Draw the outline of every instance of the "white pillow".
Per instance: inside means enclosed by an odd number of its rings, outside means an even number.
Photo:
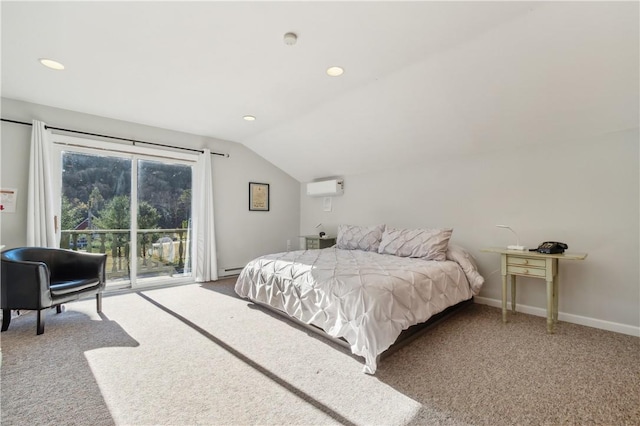
[[[383,224],[368,227],[349,225],[339,225],[336,244],[339,249],[371,251],[377,252],[385,225]]]
[[[419,258],[427,260],[443,261],[446,260],[446,253],[449,240],[453,231],[451,228],[441,229],[396,229],[387,227],[382,236],[382,240],[378,249],[379,253],[395,255],[401,257],[406,257]]]
[[[457,245],[449,244],[446,254],[447,259],[457,262],[462,268],[469,282],[473,295],[477,295],[479,293],[485,279],[478,273],[477,265],[472,255],[465,249]]]

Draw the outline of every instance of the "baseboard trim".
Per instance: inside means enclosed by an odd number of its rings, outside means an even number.
[[[567,322],[615,332],[633,336],[640,337],[640,327],[638,327],[587,317],[560,312],[558,312],[558,320]],[[518,304],[516,311],[542,317],[546,317],[546,309],[539,308],[526,305]],[[483,304],[495,307],[501,308],[503,304],[501,300],[484,297],[473,296],[475,303]],[[511,304],[509,300],[506,305],[510,311]]]

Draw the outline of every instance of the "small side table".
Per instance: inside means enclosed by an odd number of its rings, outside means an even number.
[[[556,324],[558,320],[558,259],[575,260],[583,260],[587,257],[586,253],[545,254],[536,252],[512,250],[501,248],[485,248],[480,251],[501,254],[502,294],[502,322],[507,323],[507,275],[510,275],[511,291],[511,303],[512,313],[516,312],[516,276],[521,276],[544,279],[547,284],[547,333],[554,333]]]
[[[336,237],[326,237],[328,236],[322,237],[311,235],[309,236],[304,236],[305,240],[305,245],[307,250],[314,249],[321,249],[325,248],[330,247],[336,244]]]

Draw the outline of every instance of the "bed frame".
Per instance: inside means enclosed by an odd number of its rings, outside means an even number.
[[[411,342],[423,334],[434,325],[468,305],[473,304],[473,297],[446,308],[446,309],[432,316],[425,322],[413,325],[407,329],[403,330],[394,343],[386,350],[382,353],[378,355],[376,359],[379,365],[380,361]],[[322,329],[316,326],[302,322],[296,318],[290,316],[284,312],[270,306],[264,303],[248,299],[254,304],[265,308],[283,318],[319,335],[328,340],[347,349],[350,355],[360,357],[351,353],[351,349],[347,341],[342,338],[337,338],[329,335]]]

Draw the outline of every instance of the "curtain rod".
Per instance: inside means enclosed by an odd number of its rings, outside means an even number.
[[[120,140],[130,142],[132,142],[134,146],[136,143],[140,143],[155,146],[189,151],[202,153],[205,151],[196,149],[175,146],[157,143],[124,138],[113,136],[99,134],[86,132],[75,130],[56,127],[45,125],[45,128],[55,130],[74,133],[107,138]],[[0,121],[24,125],[32,126],[32,123],[25,122],[1,118]],[[231,156],[227,153],[227,154],[215,152],[211,152],[212,155],[216,155],[228,158]]]

